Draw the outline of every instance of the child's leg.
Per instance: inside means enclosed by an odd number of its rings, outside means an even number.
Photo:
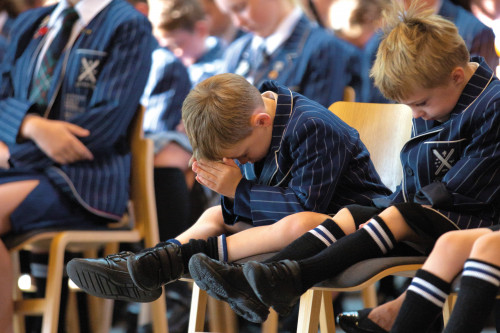
[[[449,292],[449,288],[452,281],[462,268],[465,261],[469,256],[473,247],[475,241],[481,236],[492,232],[488,229],[473,229],[469,230],[450,231],[439,238],[433,250],[428,258],[422,268],[412,282],[406,293],[406,297],[401,308],[393,327],[393,332],[415,332],[426,331],[441,312],[446,298]]]
[[[500,232],[491,232],[478,238],[474,245],[469,259],[465,263],[460,284],[460,289],[456,303],[445,332],[461,333],[480,332],[493,307],[500,283]]]
[[[271,225],[250,228],[232,235],[227,238],[229,261],[233,261],[254,255],[264,253],[278,252],[295,240],[309,231],[315,228],[327,219],[331,218],[327,215],[311,212],[302,212],[288,216],[277,222]]]
[[[3,184],[0,185],[0,215],[0,235],[4,234],[10,230],[10,215],[21,203],[27,196],[38,184],[39,180],[28,180]],[[9,333],[13,331],[12,321],[13,315],[12,289],[13,285],[12,266],[9,253],[4,244],[0,240],[0,267],[2,267],[2,274],[0,274],[0,327],[2,327],[2,331]]]

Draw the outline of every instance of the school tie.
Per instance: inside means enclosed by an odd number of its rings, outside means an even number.
[[[265,43],[261,43],[252,53],[251,64],[251,68],[254,73],[261,67],[263,63],[267,60],[266,45]]]
[[[62,22],[60,30],[57,33],[42,58],[38,72],[34,73],[33,82],[31,88],[29,100],[39,105],[41,109],[45,109],[48,105],[47,96],[52,80],[54,71],[66,45],[68,42],[74,24],[78,18],[78,14],[73,7],[69,7],[62,12]]]

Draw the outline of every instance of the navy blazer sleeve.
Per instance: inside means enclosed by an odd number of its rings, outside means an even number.
[[[104,153],[113,150],[114,146],[127,132],[128,126],[135,112],[150,70],[151,62],[151,40],[150,25],[146,18],[142,19],[137,17],[135,19],[126,21],[115,29],[111,44],[107,49],[108,53],[99,75],[92,95],[87,105],[87,110],[71,119],[66,120],[90,130],[90,135],[80,139],[92,153]],[[44,168],[54,163],[31,140],[11,147],[11,155],[10,162],[14,167],[33,169]],[[3,98],[0,102],[0,123],[3,117],[11,117],[10,126],[7,136],[0,138],[11,143],[15,141],[22,121],[31,104],[27,101],[13,98]],[[62,89],[67,89],[66,85],[72,85],[64,79]],[[68,67],[72,66],[71,58],[76,50],[72,50]]]
[[[183,64],[169,50],[159,47],[153,52],[153,59],[151,72],[146,86],[144,94],[141,99],[141,103],[146,106],[146,112],[144,122],[144,128],[145,132],[154,133],[165,131],[174,131],[181,120],[181,110],[183,101],[191,89],[191,84],[187,70]]]

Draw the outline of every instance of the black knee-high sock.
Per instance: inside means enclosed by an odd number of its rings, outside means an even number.
[[[478,260],[470,259],[465,263],[460,284],[460,289],[456,303],[448,324],[445,330],[446,333],[469,333],[480,332],[484,326],[485,322],[492,310],[500,283],[500,267]]]
[[[392,233],[385,223],[379,216],[375,216],[361,229],[352,234],[343,237],[329,247],[312,257],[298,261],[301,271],[303,293],[315,284],[332,277],[352,265],[360,261],[367,259],[381,256],[394,248],[396,242]]]
[[[156,202],[160,241],[172,238],[178,235],[184,231],[189,227],[190,209],[190,195],[186,183],[184,173],[179,168],[154,168],[154,178]]]
[[[405,300],[401,308],[391,331],[399,333],[412,333],[427,332],[435,320],[442,312],[442,308],[450,290],[450,283],[425,270],[419,269],[407,290]]]
[[[309,231],[291,243],[275,255],[264,262],[267,263],[286,259],[295,260],[300,260],[315,255],[345,235],[342,229],[331,219],[327,219],[317,227]]]

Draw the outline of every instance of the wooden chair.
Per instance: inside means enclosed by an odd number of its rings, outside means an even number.
[[[122,227],[99,230],[37,230],[28,234],[5,239],[5,243],[11,253],[15,273],[19,274],[19,250],[43,250],[48,251],[49,256],[45,298],[37,299],[22,299],[22,294],[18,288],[14,288],[15,316],[15,332],[24,332],[24,315],[43,315],[42,326],[42,333],[56,333],[57,329],[60,306],[61,283],[63,276],[65,251],[70,251],[88,253],[95,253],[97,249],[105,247],[105,254],[116,253],[118,242],[136,242],[143,241],[146,247],[151,247],[159,242],[154,192],[153,175],[153,141],[143,138],[142,123],[144,108],[140,107],[131,125],[131,146],[132,156],[131,185],[130,189],[131,199],[130,209],[124,221],[117,223]],[[97,315],[91,323],[93,332],[108,332],[111,321],[113,301],[88,296],[92,303],[90,310],[94,309]],[[155,333],[169,332],[166,320],[166,304],[163,295],[152,304],[153,328]]]
[[[362,140],[370,153],[373,163],[382,180],[393,191],[402,179],[402,171],[399,156],[400,151],[406,141],[410,138],[412,122],[411,109],[405,105],[397,104],[378,104],[364,103],[338,102],[331,105],[329,109],[347,123],[358,131]],[[385,276],[397,274],[401,275],[412,274],[425,261],[425,257],[403,257],[381,258],[367,260],[354,265],[337,276],[313,287],[301,296],[298,323],[298,332],[317,332],[319,323],[322,332],[335,332],[335,327],[332,300],[332,291],[342,292],[347,291],[363,291],[365,306],[371,307],[376,305],[376,296],[373,284]]]

